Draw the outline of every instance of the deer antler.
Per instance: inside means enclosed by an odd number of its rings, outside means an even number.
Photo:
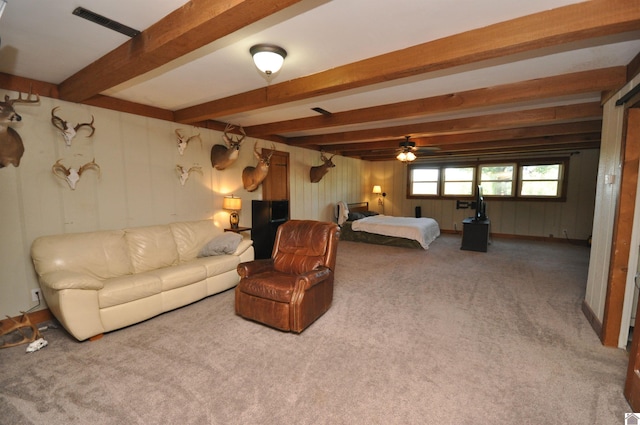
[[[54,107],[51,111],[51,121],[54,126],[64,133],[65,132],[67,131],[67,122],[55,115],[55,111],[60,107]]]
[[[99,178],[101,174],[101,170],[99,166],[95,161],[95,157],[91,162],[87,163],[80,167],[78,171],[78,175],[81,176],[83,172],[92,169],[96,170],[98,172],[98,176]]]
[[[90,133],[87,137],[91,137],[94,133],[96,129],[95,128],[93,125],[94,123],[94,117],[92,114],[92,121],[89,123],[80,123],[75,126],[74,129],[76,131],[80,128],[84,126],[87,126],[91,128],[91,132]]]
[[[239,130],[243,135],[235,140],[233,135],[226,134],[235,127],[233,124],[227,123],[224,130],[223,135],[223,139],[228,148],[236,147],[240,145],[247,135],[242,126],[239,126]]]
[[[77,170],[71,167],[68,168],[61,164],[61,159],[57,160],[55,164],[52,167],[52,171],[55,176],[64,180],[66,180],[72,190],[75,190],[76,185],[80,178],[83,172],[90,169],[94,169],[98,171],[98,175],[100,176],[100,169],[99,165],[95,161],[95,157],[91,162],[87,163],[82,166]]]
[[[5,95],[5,102],[9,104],[9,105],[13,105],[15,103],[38,103],[40,100],[39,96],[37,93],[35,94],[36,98],[37,99],[33,100],[31,98],[33,94],[32,92],[32,88],[30,85],[29,93],[28,93],[26,98],[24,100],[22,97],[22,92],[18,92],[18,98],[14,99],[10,99],[9,95]]]
[[[63,161],[60,159],[56,161],[56,163],[52,166],[52,170],[53,174],[62,179],[66,179],[66,178],[70,173],[69,169],[59,162]]]
[[[202,167],[200,166],[195,165],[190,168],[187,170],[183,166],[178,164],[177,166],[176,164],[176,170],[178,171],[181,185],[185,186],[184,185],[190,176],[191,172],[197,172],[201,174],[202,174]]]
[[[73,127],[70,126],[68,122],[59,117],[55,115],[55,111],[60,107],[54,107],[51,111],[51,121],[54,126],[61,131],[67,145],[67,146],[71,146],[71,142],[76,135],[77,130],[83,126],[87,126],[91,128],[91,133],[86,137],[91,137],[95,131],[94,122],[95,118],[92,114],[92,121],[89,123],[80,123]]]
[[[188,138],[185,138],[180,131],[181,130],[176,128],[175,133],[178,138],[178,150],[181,156],[184,152],[191,140],[196,139],[200,141],[201,146],[202,148],[202,140],[199,133]]]

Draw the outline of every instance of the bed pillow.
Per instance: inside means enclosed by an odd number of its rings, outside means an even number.
[[[353,221],[365,218],[366,215],[363,213],[358,212],[348,213],[348,221]]]
[[[379,215],[379,213],[375,211],[366,211],[362,213],[364,217],[375,216],[375,215]]]
[[[233,254],[243,238],[240,234],[232,232],[226,232],[221,235],[215,237],[211,240],[203,247],[197,257],[204,257],[228,254]]]

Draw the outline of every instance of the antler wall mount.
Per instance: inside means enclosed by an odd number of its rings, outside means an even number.
[[[51,121],[54,126],[60,131],[65,141],[66,146],[70,147],[72,142],[76,135],[78,130],[83,127],[88,127],[91,129],[90,133],[87,137],[92,137],[95,131],[94,122],[95,119],[93,115],[91,122],[83,123],[79,123],[75,126],[71,126],[68,122],[58,116],[55,115],[55,111],[60,107],[54,107],[51,111]]]

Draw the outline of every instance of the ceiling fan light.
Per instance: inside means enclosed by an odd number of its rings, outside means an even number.
[[[401,161],[405,162],[407,159],[407,154],[403,151],[399,153],[396,158]]]
[[[255,66],[262,72],[269,76],[274,73],[276,73],[280,70],[287,55],[287,52],[282,48],[274,45],[260,44],[250,48],[250,52],[253,58]]]
[[[412,152],[410,151],[406,153],[406,161],[410,161],[410,162],[415,160],[416,159],[416,155]]]

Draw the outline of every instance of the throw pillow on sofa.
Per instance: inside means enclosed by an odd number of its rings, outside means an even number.
[[[228,254],[229,255],[235,252],[243,238],[240,234],[230,232],[226,232],[221,235],[215,237],[203,247],[197,257],[203,257]]]

